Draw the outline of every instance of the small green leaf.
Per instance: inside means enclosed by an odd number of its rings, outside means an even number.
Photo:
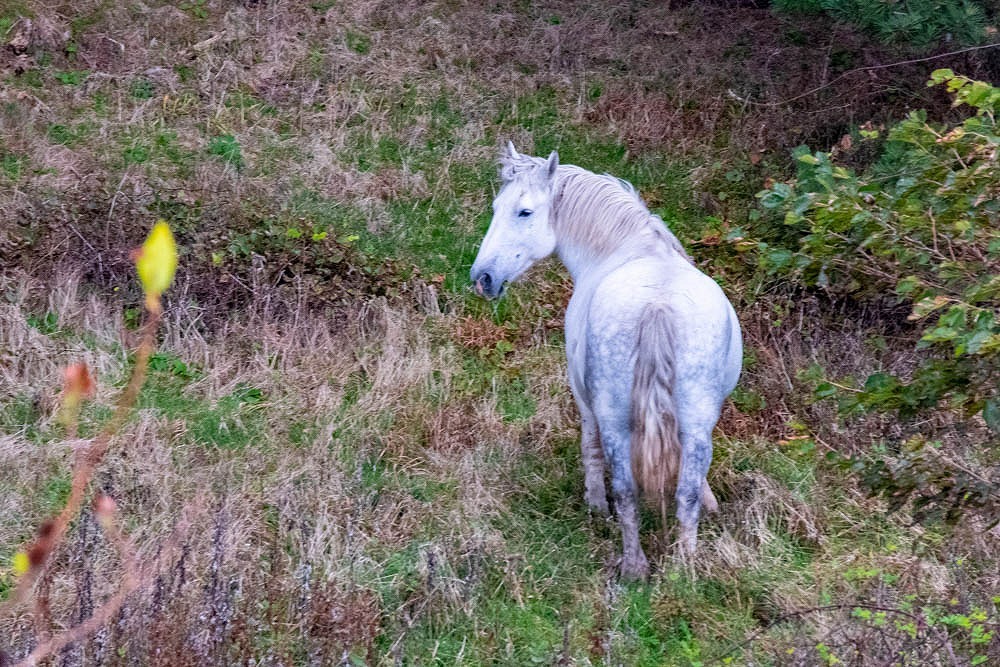
[[[837,395],[837,390],[835,386],[828,382],[824,382],[819,384],[814,391],[815,398],[828,398]]]
[[[892,375],[886,373],[878,372],[869,376],[866,380],[864,390],[867,394],[871,395],[871,399],[881,403],[891,399],[893,395],[897,393],[900,387],[900,383],[898,379]]]
[[[782,205],[792,194],[792,189],[787,183],[775,183],[770,190],[765,190],[757,194],[757,196],[762,206],[766,208],[776,208]]]
[[[989,428],[995,433],[1000,433],[1000,399],[993,398],[986,401],[983,408],[982,413],[983,418]]]
[[[897,283],[896,290],[897,294],[904,296],[910,294],[921,285],[921,281],[915,276],[910,275],[904,278]]]
[[[908,316],[908,320],[912,321],[921,319],[938,309],[942,307],[948,303],[948,298],[941,295],[931,297],[927,297],[921,300],[914,305],[912,313]]]
[[[932,72],[930,76],[930,80],[927,85],[930,86],[942,83],[955,77],[954,73],[951,69],[945,68],[940,68]]]

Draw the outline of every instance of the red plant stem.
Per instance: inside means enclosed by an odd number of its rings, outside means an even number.
[[[74,465],[70,494],[63,509],[52,521],[52,526],[44,538],[39,538],[35,545],[41,545],[41,541],[45,539],[41,563],[32,563],[31,570],[22,576],[16,589],[7,601],[0,606],[0,613],[6,612],[8,607],[23,602],[34,585],[46,571],[72,520],[78,515],[88,486],[96,469],[108,451],[113,437],[123,425],[135,403],[146,377],[149,359],[156,345],[155,335],[161,320],[161,311],[153,308],[143,326],[141,343],[136,351],[135,365],[128,384],[119,396],[114,414],[101,432],[86,449],[78,453]]]
[[[117,545],[122,558],[125,571],[124,580],[119,590],[105,601],[90,617],[81,623],[55,636],[41,641],[32,652],[13,667],[34,667],[39,661],[73,643],[82,640],[95,632],[108,622],[120,609],[129,595],[144,585],[160,572],[163,563],[169,560],[168,555],[174,552],[186,536],[191,523],[191,518],[185,515],[175,527],[158,557],[143,566],[126,538],[114,522],[104,527],[112,541]]]

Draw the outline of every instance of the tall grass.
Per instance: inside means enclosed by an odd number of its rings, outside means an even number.
[[[968,585],[989,582],[988,535],[964,543],[962,564],[946,557],[953,549],[886,516],[801,440],[735,436],[742,418],[726,416],[711,477],[722,503],[720,518],[705,525],[704,558],[693,572],[675,566],[649,512],[643,537],[658,569],[649,587],[617,584],[615,528],[589,516],[583,503],[575,416],[564,382],[561,346],[530,331],[499,331],[488,321],[465,320],[376,299],[339,313],[340,328],[303,310],[297,323],[257,319],[251,311],[233,319],[219,338],[203,339],[172,328],[153,362],[140,413],[123,430],[130,448],[111,451],[97,478],[103,492],[113,497],[140,553],[148,557],[190,499],[207,494],[207,518],[192,526],[178,561],[132,597],[108,629],[70,649],[74,659],[107,662],[122,654],[143,662],[221,664],[251,659],[278,665],[348,658],[362,663],[587,661],[635,664],[679,664],[725,657],[782,659],[786,647],[813,656],[821,643],[838,655],[887,633],[897,650],[917,651],[905,631],[846,620],[869,604],[910,613],[936,601],[961,600],[945,611],[971,616],[988,603]],[[52,385],[64,354],[89,360],[101,385],[121,382],[128,360],[121,345],[122,317],[72,282],[55,291],[24,276],[8,279],[3,288],[21,296],[3,309],[3,330],[27,352],[3,380],[4,468],[9,474],[0,521],[5,558],[61,497],[68,446],[61,443],[53,405],[38,388]],[[86,512],[56,559],[61,574],[51,584],[50,601],[55,624],[69,624],[116,588],[114,552]],[[25,617],[0,620],[15,656],[32,645],[33,628]],[[47,297],[59,328],[43,334],[31,313]],[[109,396],[98,396],[81,421],[82,434],[106,413]],[[510,348],[487,341],[501,335],[516,342]]]

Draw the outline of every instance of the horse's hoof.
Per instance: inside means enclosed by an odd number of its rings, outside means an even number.
[[[587,503],[590,513],[601,518],[608,518],[610,515],[610,509],[606,497],[594,498],[588,496],[585,499]]]
[[[694,557],[697,551],[697,525],[687,526],[682,525],[681,529],[680,544],[682,553],[686,557]]]
[[[620,576],[623,581],[645,581],[648,579],[650,567],[648,561],[644,555],[640,553],[637,557],[623,557],[620,568]]]

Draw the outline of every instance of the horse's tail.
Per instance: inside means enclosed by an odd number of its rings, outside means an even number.
[[[668,307],[660,305],[646,306],[640,318],[632,394],[632,417],[631,462],[633,475],[640,489],[647,498],[658,500],[665,515],[666,502],[670,492],[675,486],[681,458],[681,446],[673,392],[675,371],[674,362],[674,332]]]

